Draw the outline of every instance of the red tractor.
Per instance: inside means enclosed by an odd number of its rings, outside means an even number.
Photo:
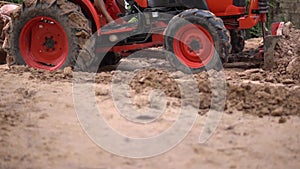
[[[163,46],[166,50],[176,54],[167,56],[169,61],[178,69],[184,71],[187,67],[195,73],[217,65],[220,60],[226,63],[229,51],[238,52],[243,51],[244,43],[244,30],[253,27],[259,22],[265,23],[268,10],[268,0],[251,0],[247,9],[245,0],[130,0],[122,0],[24,0],[21,10],[14,17],[9,39],[9,52],[16,64],[26,64],[32,67],[50,70],[54,70],[70,66],[85,70],[97,60],[102,60],[101,65],[110,64],[115,64],[123,57],[127,56],[134,51],[145,48]],[[83,45],[95,33],[99,36],[89,45]],[[123,16],[129,16],[135,14],[134,22],[124,19],[116,20]],[[103,59],[97,54],[109,50]],[[106,49],[104,44],[114,44],[112,48]],[[169,14],[175,17],[160,17],[161,14]],[[121,35],[129,35],[124,39]],[[110,22],[109,26],[103,26]]]

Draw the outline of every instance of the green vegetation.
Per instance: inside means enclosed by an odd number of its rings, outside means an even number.
[[[23,0],[5,0],[3,1],[15,3],[19,3],[19,4],[23,2]]]

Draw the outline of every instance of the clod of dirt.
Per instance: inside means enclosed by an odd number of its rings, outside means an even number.
[[[300,57],[296,57],[296,58],[293,59],[288,65],[286,71],[287,69],[287,73],[288,73],[295,79],[300,79]],[[297,55],[299,56],[299,54]]]
[[[46,113],[44,113],[40,115],[39,118],[40,119],[45,119],[49,117],[50,116]]]
[[[67,67],[63,69],[63,74],[67,77],[72,77],[73,75],[73,71],[71,67]]]
[[[290,84],[294,84],[294,80],[290,79],[283,79],[282,82],[284,84],[288,84],[286,85]]]
[[[283,117],[281,117],[278,121],[280,124],[288,122],[287,121],[287,119]]]
[[[109,94],[109,90],[105,88],[100,88],[95,90],[97,91],[95,92],[96,96],[105,96]]]
[[[284,110],[283,107],[278,107],[280,108],[277,108],[273,111],[271,113],[272,116],[282,116],[284,114]]]

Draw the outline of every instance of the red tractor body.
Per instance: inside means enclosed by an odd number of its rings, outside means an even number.
[[[249,13],[247,14],[246,4],[245,0],[207,0],[206,2],[209,10],[217,16],[223,19],[226,27],[234,29],[238,28],[241,29],[248,29],[254,26],[260,21],[264,20],[265,14],[259,15],[258,11],[260,11],[259,0],[255,0],[250,4],[248,9]],[[95,23],[97,23],[97,28],[99,29],[101,27],[98,16],[102,14],[97,12],[94,8],[92,3],[88,0],[70,0],[80,4],[83,3],[86,5],[81,5],[88,14],[89,12],[89,17],[92,14]],[[118,5],[117,4],[116,0],[106,0],[106,6],[111,15],[114,19],[118,18],[117,14],[121,13]],[[144,8],[148,8],[148,0],[135,0],[135,1],[139,7]],[[105,22],[101,24],[106,24]]]
[[[56,0],[55,3],[38,1],[34,2],[37,9],[33,9],[30,4],[23,3],[23,10],[20,17],[22,20],[21,24],[15,24],[15,29],[13,37],[10,44],[19,44],[16,46],[11,46],[11,54],[16,55],[16,63],[23,64],[28,64],[29,66],[51,70],[62,68],[66,66],[74,66],[75,62],[83,67],[88,66],[92,60],[96,60],[98,53],[108,52],[109,54],[102,58],[106,64],[114,64],[122,57],[126,57],[133,51],[150,47],[164,46],[168,51],[173,52],[177,56],[175,66],[181,67],[180,64],[193,69],[193,72],[198,72],[208,65],[215,58],[214,53],[207,43],[211,43],[220,54],[221,61],[226,62],[226,56],[230,50],[230,40],[228,29],[230,32],[232,41],[233,51],[240,52],[243,48],[243,38],[239,31],[251,28],[259,22],[265,22],[268,8],[268,0],[252,0],[247,10],[245,0],[150,0],[126,0],[131,9],[125,9],[125,4],[123,0],[104,0],[105,9],[95,7],[96,2],[88,0],[70,0],[65,2],[61,0]],[[91,37],[91,34],[96,32],[100,38],[96,42],[95,51],[97,56],[89,56],[80,61],[80,58],[70,56],[83,50],[82,45],[76,46],[78,40],[78,43],[85,40],[76,38],[82,32],[72,33],[72,29],[79,29],[80,25],[85,28],[82,30],[88,34],[85,38]],[[65,18],[61,18],[52,13],[55,11],[65,12],[64,6],[69,6],[74,9],[70,14],[66,14]],[[137,20],[133,23],[128,20],[124,20],[120,17],[129,15],[134,14]],[[182,24],[178,18],[183,18],[198,28],[196,29]],[[160,13],[165,13],[171,15],[177,15],[177,17],[165,19],[159,19]],[[122,39],[123,34],[131,34],[131,32],[140,32],[139,36],[133,36],[126,39]],[[116,20],[114,24],[110,24],[109,29],[105,26],[109,19],[107,15]],[[173,38],[166,38],[167,35],[178,36],[185,42],[178,42]],[[72,20],[68,20],[72,15],[76,15],[81,21],[81,23]],[[43,11],[44,7],[48,5],[49,9]],[[20,49],[20,52],[16,52],[15,48]],[[71,44],[70,37],[75,43]],[[147,33],[143,32],[146,30],[150,31]],[[107,46],[98,44],[108,44]],[[112,48],[110,44],[114,44]],[[67,49],[63,49],[64,45]],[[73,50],[75,47],[77,51]]]

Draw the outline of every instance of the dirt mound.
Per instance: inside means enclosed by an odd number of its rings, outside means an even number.
[[[299,106],[300,102],[300,87],[298,86],[288,87],[284,85],[280,84],[266,83],[262,83],[258,81],[245,80],[238,83],[228,83],[227,94],[226,112],[231,113],[235,111],[240,111],[251,114],[257,115],[261,117],[266,115],[277,116],[300,115],[300,110]]]
[[[32,80],[33,79],[45,81],[49,82],[53,82],[57,81],[62,82],[71,82],[73,76],[72,72],[73,73],[71,69],[68,67],[62,70],[50,71],[39,69],[31,68],[27,66],[11,66],[10,69],[6,70],[10,73],[15,74],[22,76],[23,74],[27,74],[28,79]]]
[[[225,112],[230,114],[238,111],[262,117],[263,116],[286,116],[295,115],[300,116],[300,87],[291,79],[285,79],[285,81],[261,69],[250,69],[245,71],[237,69],[225,69],[226,79],[226,100]],[[166,72],[162,70],[150,69],[144,69],[146,70],[136,71],[130,84],[131,90],[140,95],[146,95],[153,90],[158,89],[164,92],[166,96],[177,98],[181,98],[180,89],[178,85],[178,79],[184,78],[189,79],[194,78],[198,84],[198,89],[200,93],[199,114],[206,114],[211,107],[212,91],[212,87],[209,78],[209,74],[205,72],[193,75],[186,75],[181,72]],[[48,83],[53,83],[54,86],[56,82],[72,82],[72,74],[66,70],[61,70],[52,72],[33,69],[22,66],[17,66],[11,68],[8,72],[19,76],[26,77],[30,80],[36,80]],[[110,85],[114,76],[119,73],[115,71],[110,72],[102,72],[95,75],[95,83],[100,84]]]
[[[299,85],[300,81],[300,68],[299,70],[300,64],[300,30],[295,28],[290,24],[292,23],[287,23],[283,31],[283,35],[276,46],[275,51],[275,67],[273,71],[274,74],[278,76],[284,77],[295,80]]]
[[[151,69],[149,70],[143,70],[138,72],[133,79],[130,85],[132,89],[134,89],[137,93],[141,93],[147,91],[145,90],[153,89],[151,90],[158,89],[164,91],[167,96],[180,98],[180,91],[176,81],[171,77],[167,74],[170,74],[161,70]]]
[[[238,111],[262,117],[263,116],[281,116],[281,117],[293,115],[300,116],[300,87],[296,85],[292,79],[285,79],[260,69],[250,69],[245,71],[237,70],[225,70],[227,87],[226,88],[227,93],[226,98],[225,112],[230,114]],[[206,114],[211,107],[212,88],[208,73],[204,72],[193,75],[184,75],[179,72],[164,72],[160,70],[150,69],[152,70],[144,70],[139,72],[133,79],[131,87],[137,94],[146,93],[148,90],[159,89],[163,90],[167,96],[181,98],[180,90],[174,77],[186,76],[184,78],[193,78],[198,82],[198,86],[201,98],[199,105],[199,114]]]
[[[40,69],[31,68],[27,66],[18,65],[14,65],[7,69],[6,71],[12,74],[17,74],[17,75],[26,77],[30,80],[40,80],[46,82],[52,83],[53,82],[72,82],[73,78],[73,71],[71,67],[67,67],[61,70],[61,69],[53,71],[49,71]],[[93,83],[94,82],[100,84],[110,84],[112,79],[112,75],[115,73],[112,71],[108,72],[101,72],[94,75]],[[89,75],[89,73],[83,73],[81,72],[84,76],[79,78],[83,78],[84,81],[88,81],[92,80],[90,78],[86,78],[85,75]],[[26,74],[26,76],[23,75]]]

